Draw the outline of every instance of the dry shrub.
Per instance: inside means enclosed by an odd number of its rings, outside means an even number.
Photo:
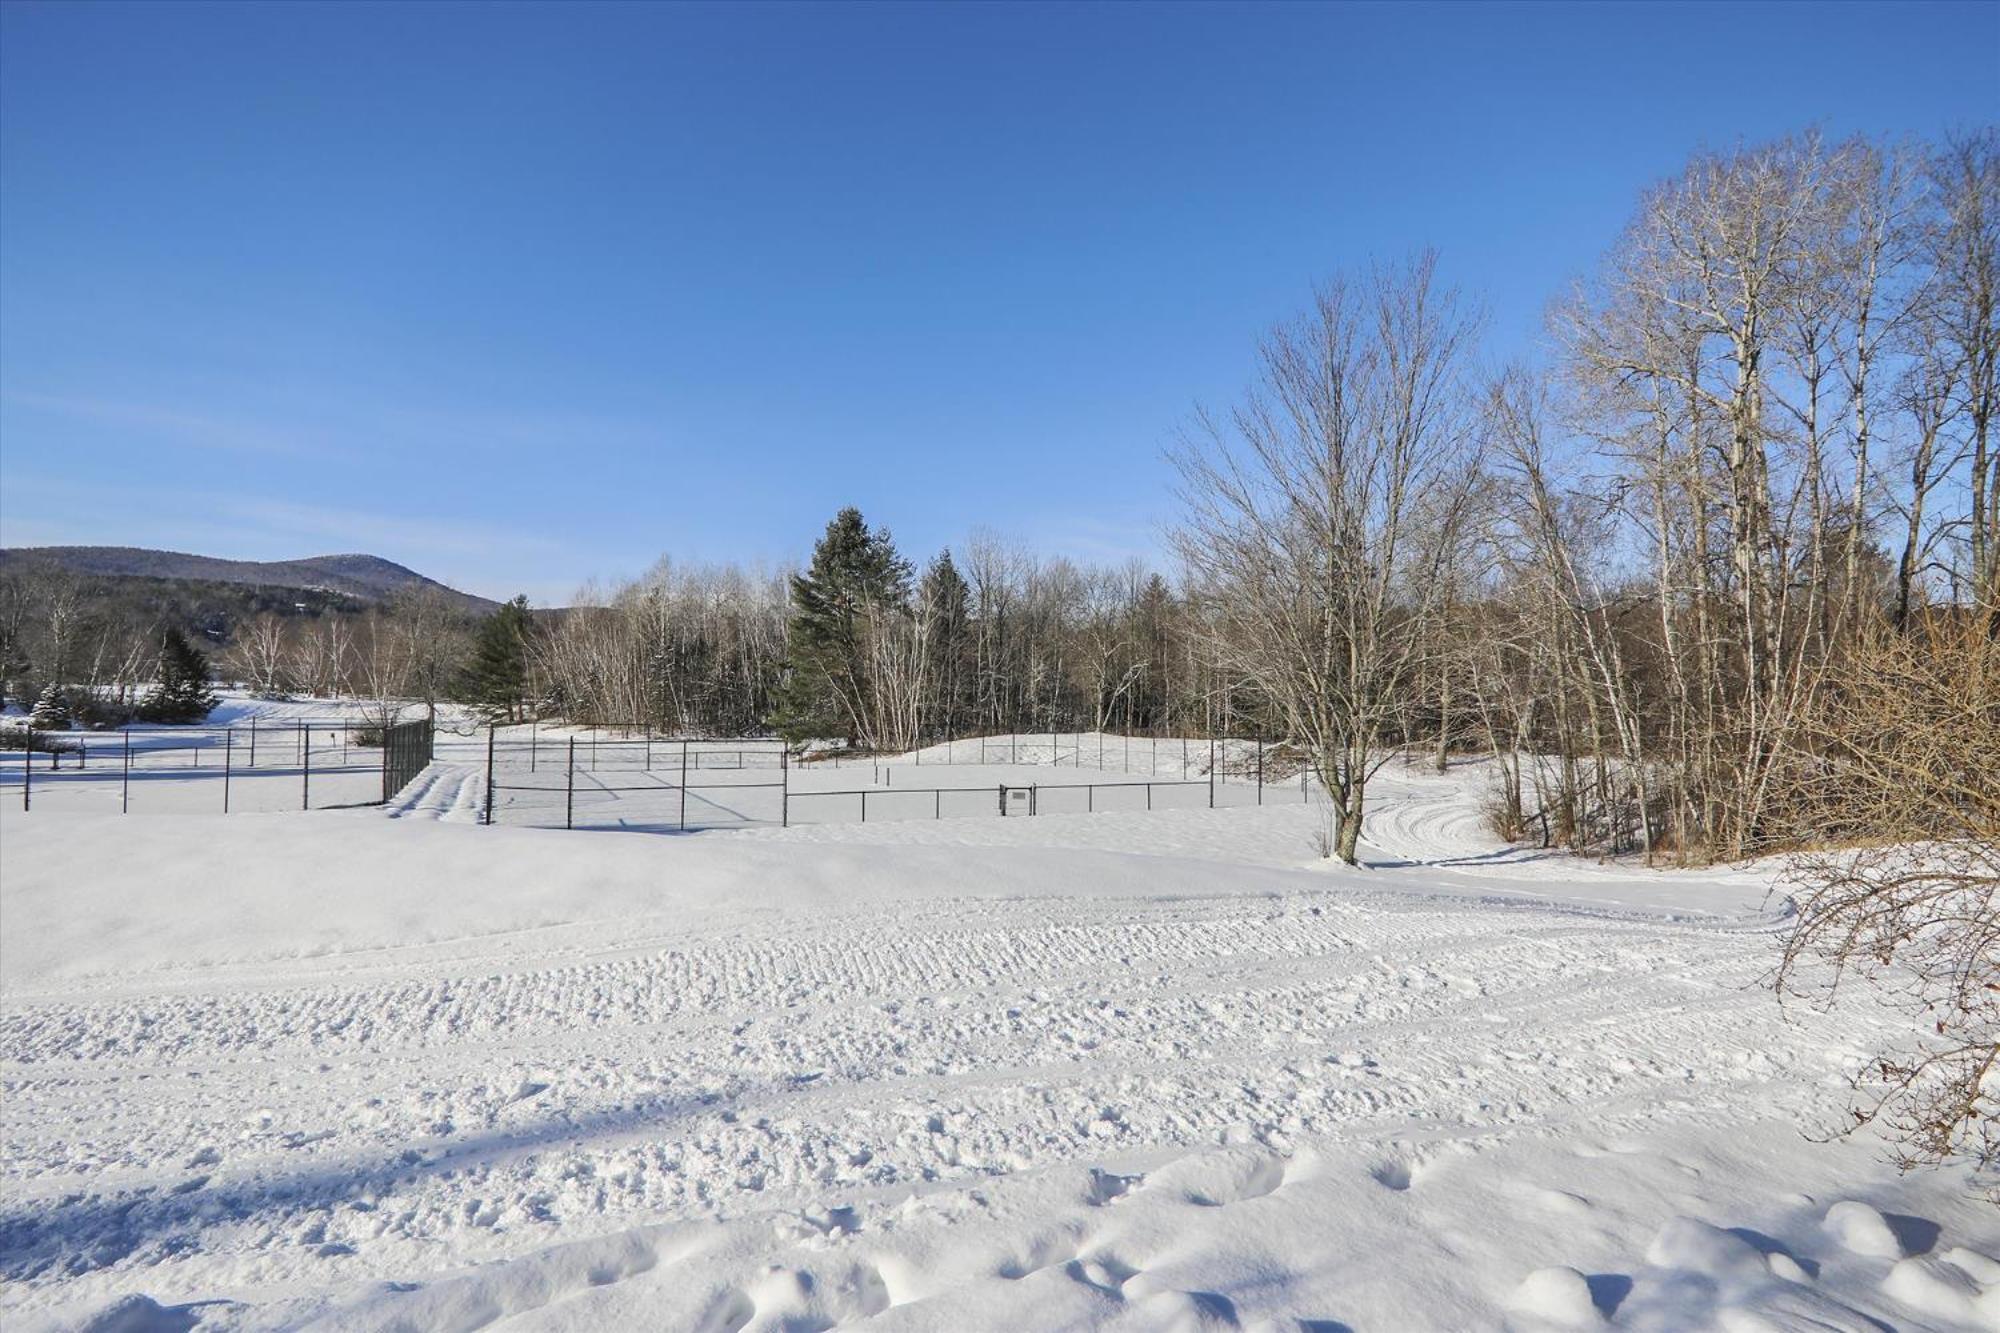
[[[1791,856],[1782,882],[1798,905],[1777,978],[1780,993],[1830,1002],[1841,985],[1859,980],[1912,1015],[1912,1038],[1855,1073],[1850,1128],[1876,1123],[1896,1142],[1902,1166],[1964,1160],[1990,1170],[2000,1155],[2000,648],[1971,617],[1941,614],[1901,635],[1882,635],[1856,645],[1849,675],[1824,687],[1807,718],[1801,762],[1791,770],[1784,794],[1797,840],[1824,848]]]
[[[1511,844],[1521,841],[1527,834],[1526,818],[1523,813],[1519,799],[1508,791],[1503,784],[1496,782],[1481,800],[1481,812],[1487,828],[1504,841]]]

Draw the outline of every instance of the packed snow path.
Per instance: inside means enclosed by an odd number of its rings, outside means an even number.
[[[1369,851],[1389,869],[1348,873],[1310,864],[1311,811],[1296,808],[803,829],[681,839],[477,828],[356,813],[177,821],[13,820],[5,825],[5,1201],[0,1207],[0,1300],[58,1324],[115,1311],[170,1327],[651,1327],[676,1329],[1234,1327],[1326,1329],[2000,1327],[2000,1221],[1961,1172],[1897,1180],[1871,1143],[1810,1143],[1799,1131],[1837,1104],[1837,1079],[1895,1020],[1869,1008],[1784,1019],[1764,988],[1774,929],[1755,876],[1679,877],[1531,859],[1479,844],[1464,783],[1411,775],[1385,785]],[[405,809],[464,810],[456,786],[410,793]]]

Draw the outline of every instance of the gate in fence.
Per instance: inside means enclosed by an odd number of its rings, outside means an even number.
[[[433,761],[434,729],[430,722],[422,720],[391,724],[383,731],[382,798],[385,803],[412,781]]]

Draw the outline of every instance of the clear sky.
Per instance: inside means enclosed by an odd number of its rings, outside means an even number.
[[[366,549],[477,592],[560,602],[582,578],[634,575],[655,558],[769,560],[802,556],[834,509],[855,502],[920,557],[982,525],[1041,549],[1100,560],[1154,552],[1171,504],[1161,452],[1197,402],[1225,403],[1245,382],[1256,337],[1333,271],[1436,244],[1449,274],[1488,303],[1494,356],[1533,355],[1545,302],[1610,243],[1639,191],[1697,150],[1807,127],[1921,135],[2000,118],[2000,5],[1962,5],[920,6],[50,5],[0,4],[0,542],[152,545],[250,559]]]

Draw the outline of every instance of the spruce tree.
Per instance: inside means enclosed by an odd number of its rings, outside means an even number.
[[[177,724],[203,721],[220,701],[210,688],[211,675],[207,657],[192,645],[178,628],[168,627],[162,637],[161,653],[154,686],[139,705],[138,716],[146,722]]]
[[[772,723],[789,740],[831,737],[859,740],[857,722],[869,693],[862,629],[871,609],[908,610],[912,567],[898,554],[888,530],[871,531],[857,508],[847,507],[835,515],[817,544],[808,571],[791,578],[791,613],[788,626],[786,671]]]
[[[52,682],[42,690],[29,718],[30,726],[36,730],[49,731],[70,729],[73,719],[72,711],[66,694],[60,685]]]
[[[974,678],[973,643],[969,611],[970,590],[947,549],[939,554],[927,568],[918,595],[919,607],[929,626],[926,647],[931,688],[929,725],[933,732],[939,729],[952,736],[969,715],[971,685]]]
[[[461,681],[460,698],[491,718],[517,719],[527,689],[527,638],[531,625],[526,596],[519,596],[503,605],[480,626],[472,658]]]

